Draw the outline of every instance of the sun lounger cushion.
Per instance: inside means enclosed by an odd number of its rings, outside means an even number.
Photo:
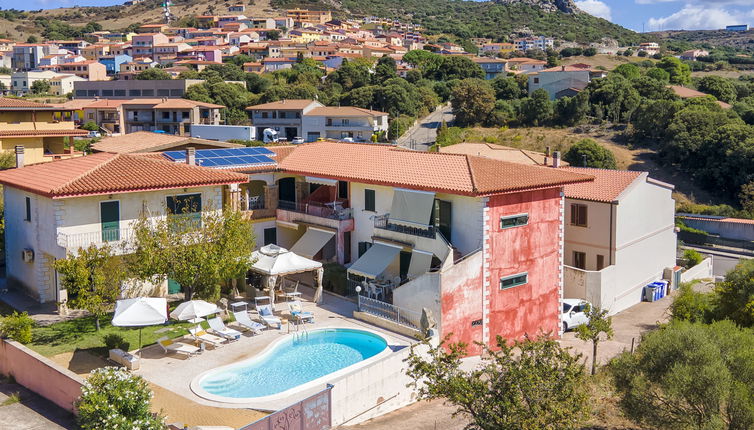
[[[273,315],[271,309],[268,307],[260,307],[259,310],[259,314],[262,316],[271,316]]]

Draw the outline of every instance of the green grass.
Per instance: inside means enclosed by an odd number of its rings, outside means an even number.
[[[96,330],[94,318],[90,316],[68,321],[64,321],[47,326],[34,328],[32,343],[26,346],[45,356],[53,356],[58,354],[80,350],[87,350],[98,355],[105,357],[107,353],[103,339],[106,334],[119,334],[129,343],[131,351],[138,348],[139,328],[114,327],[110,323],[112,315],[108,315],[100,321],[101,327],[100,331]],[[183,322],[179,323],[171,321],[167,324],[147,327],[142,327],[142,342],[144,346],[153,344],[161,337],[166,336],[170,338],[180,337],[188,333],[187,329],[193,324]],[[168,327],[167,331],[156,333],[156,331]]]
[[[0,406],[7,406],[21,402],[21,399],[20,392],[14,392],[9,395],[7,399],[1,403],[0,402]]]

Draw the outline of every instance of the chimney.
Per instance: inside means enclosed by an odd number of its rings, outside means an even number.
[[[555,168],[559,168],[560,166],[560,153],[559,151],[555,151],[554,153],[553,151],[553,165],[551,165]]]
[[[565,71],[565,65],[562,65],[561,68],[562,71]]]
[[[20,168],[24,167],[24,146],[20,146],[15,146],[15,148],[16,168]]]
[[[547,146],[545,150],[545,154],[544,159],[543,166],[548,166],[549,162],[550,153],[551,151],[551,147],[549,146]]]
[[[196,165],[195,152],[196,151],[194,147],[190,147],[186,148],[186,164],[191,165]]]

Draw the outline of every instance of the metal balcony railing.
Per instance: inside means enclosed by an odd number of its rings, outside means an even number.
[[[427,226],[427,228],[411,227],[399,224],[390,223],[390,214],[385,214],[383,215],[375,216],[374,221],[374,228],[382,229],[399,233],[433,239],[436,238],[438,230],[433,226]]]
[[[91,245],[101,246],[107,244],[115,247],[123,244],[132,242],[134,238],[134,231],[130,228],[122,228],[118,229],[102,229],[94,231],[75,233],[65,233],[59,232],[57,236],[57,244],[62,247],[68,249],[88,248]]]
[[[357,295],[359,311],[367,313],[396,323],[410,328],[419,330],[421,327],[421,313],[398,307],[389,303],[367,297],[363,295]]]
[[[341,208],[331,207],[326,204],[315,202],[300,203],[281,200],[278,203],[278,209],[306,214],[330,219],[343,220],[352,218],[352,212],[351,208]]]

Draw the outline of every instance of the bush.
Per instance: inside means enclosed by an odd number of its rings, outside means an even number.
[[[685,265],[687,269],[695,266],[702,262],[704,258],[698,251],[692,249],[688,249],[684,251],[683,257]]]
[[[121,335],[114,333],[103,336],[103,340],[107,349],[109,350],[114,349],[120,349],[124,351],[128,351],[130,346],[130,345]]]
[[[99,130],[99,126],[93,121],[89,121],[85,123],[81,128],[88,131],[97,131]]]
[[[564,155],[563,160],[567,162],[572,166],[577,167],[588,167],[606,169],[616,169],[617,167],[615,158],[612,152],[608,149],[601,146],[596,142],[590,139],[583,139],[572,146]],[[584,165],[584,155],[586,159],[586,165]]]
[[[694,291],[692,283],[684,283],[680,285],[678,294],[674,299],[670,307],[670,315],[673,320],[677,320],[695,322],[711,322],[713,309],[713,294]]]
[[[4,317],[0,323],[0,333],[5,337],[10,338],[23,344],[31,343],[32,339],[32,328],[34,325],[34,321],[26,312],[20,313],[14,311],[11,315]]]
[[[137,428],[141,430],[164,429],[163,417],[153,416],[150,410],[150,403],[153,394],[147,382],[139,376],[130,373],[126,370],[113,367],[105,367],[93,371],[87,379],[82,388],[82,396],[76,401],[76,406],[79,412],[78,419],[79,426],[84,430],[95,429],[128,430]]]

